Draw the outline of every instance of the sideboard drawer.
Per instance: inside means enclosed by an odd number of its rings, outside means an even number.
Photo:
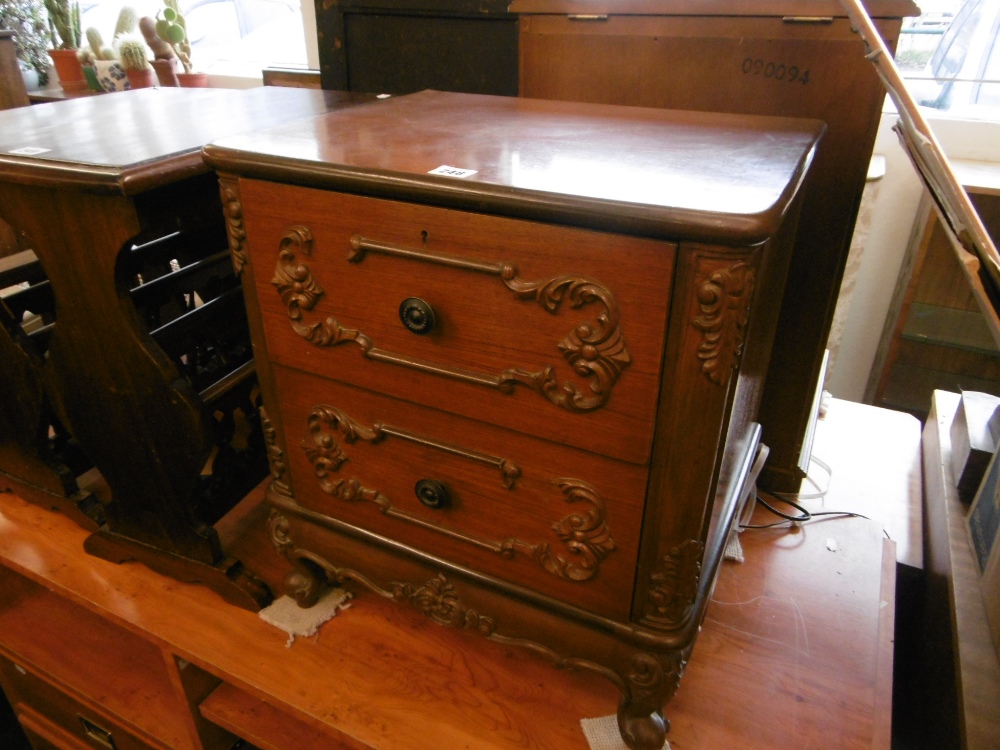
[[[16,713],[39,714],[80,741],[81,745],[99,750],[147,750],[158,745],[150,745],[140,740],[106,716],[96,712],[50,684],[32,672],[0,656],[0,670],[3,674],[4,682],[11,687],[11,699]],[[30,708],[24,712],[24,705]]]
[[[296,498],[301,506],[417,549],[433,549],[438,556],[611,617],[626,617],[629,612],[647,477],[645,468],[584,452],[281,367],[275,367],[276,384],[283,403],[283,426]]]
[[[676,248],[672,243],[303,188],[246,181],[241,183],[250,252],[271,360],[531,434],[643,464],[649,457]]]

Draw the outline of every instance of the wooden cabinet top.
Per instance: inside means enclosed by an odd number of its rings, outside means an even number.
[[[840,0],[512,0],[509,11],[520,14],[647,15],[728,16],[811,17],[846,17],[846,12]],[[912,0],[864,0],[864,5],[872,17],[895,18],[920,15],[920,10]]]
[[[218,140],[205,148],[206,161],[220,171],[252,177],[519,217],[649,236],[755,243],[772,236],[798,187],[824,126],[816,121],[637,108],[426,91],[344,110],[264,131]],[[434,172],[444,167],[471,171],[463,177]]]
[[[201,147],[215,138],[274,125],[292,119],[320,114],[350,99],[348,94],[299,89],[266,87],[244,90],[167,88],[138,90],[32,106],[0,112],[0,181],[83,189],[93,192],[133,194],[207,170],[199,155]]]

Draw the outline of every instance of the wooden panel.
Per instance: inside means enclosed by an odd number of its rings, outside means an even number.
[[[367,199],[247,181],[241,186],[250,249],[271,360],[414,401],[638,463],[648,461],[664,333],[675,254],[671,244],[392,202]],[[529,373],[553,368],[553,392],[549,398],[523,385],[510,386],[511,393],[435,373],[372,360],[346,335],[338,346],[316,346],[294,331],[289,311],[267,271],[277,265],[284,234],[295,225],[309,229],[311,248],[288,246],[296,255],[284,265],[307,267],[324,293],[311,311],[303,305],[301,324],[312,326],[332,317],[344,329],[360,331],[376,349],[443,368],[457,368],[489,379],[514,368]],[[499,275],[372,252],[351,263],[351,239],[355,234],[423,253],[486,264],[510,264],[517,274],[509,289]],[[601,315],[609,315],[597,365],[621,369],[621,374],[596,368],[575,373],[564,357],[572,356],[578,344],[561,353],[564,340],[602,330]],[[430,335],[415,336],[399,320],[399,304],[414,296],[430,303],[439,321]],[[553,285],[552,314],[529,294],[517,295],[519,281]],[[582,287],[579,304],[555,285],[575,279],[596,284],[594,297]],[[578,390],[584,409],[567,400],[567,409],[548,401],[566,397],[564,382]],[[612,335],[619,322],[626,354],[621,354]],[[602,391],[591,390],[597,385],[609,396],[602,406]]]
[[[26,581],[4,567],[0,573],[0,652],[38,675],[43,675],[54,684],[79,696],[88,696],[94,708],[132,723],[129,731],[170,748],[192,748],[177,697],[168,681],[158,649],[70,602]]]
[[[270,703],[261,700],[228,683],[223,683],[201,704],[200,709],[203,716],[235,733],[261,750],[276,750],[318,748],[329,750],[354,750],[365,747],[343,736],[336,737],[296,719]]]
[[[151,748],[173,749],[172,745],[155,742],[143,742],[131,734],[111,716],[79,701],[41,678],[11,662],[0,657],[0,670],[3,674],[3,681],[13,687],[13,693],[16,697],[15,712],[22,713],[26,706],[36,711],[85,745],[106,750],[147,750]]]
[[[275,367],[289,452],[286,457],[299,504],[387,537],[623,621],[628,617],[647,477],[645,468],[626,464],[393,399]],[[426,478],[444,483],[452,501],[436,511],[421,504],[415,494],[415,483]],[[337,425],[319,421],[313,434],[306,422],[318,405],[329,405],[354,422]],[[384,425],[382,435],[369,433],[374,425]],[[503,461],[511,473],[504,477],[498,462]]]
[[[927,683],[930,740],[937,741],[942,731],[961,731],[961,747],[971,750],[995,748],[1000,740],[1000,659],[993,644],[979,583],[979,570],[969,542],[964,505],[959,501],[951,465],[950,426],[959,401],[957,394],[937,390],[933,395],[932,409],[923,433],[926,517],[928,526],[928,622],[925,628],[926,658],[930,659],[929,667],[945,663],[944,673],[928,671]],[[949,725],[949,710],[957,712],[958,726]],[[954,659],[953,674],[948,673],[949,660],[942,653]]]

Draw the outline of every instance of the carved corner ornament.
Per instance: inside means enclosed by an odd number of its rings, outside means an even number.
[[[508,263],[486,264],[467,258],[440,256],[352,236],[348,262],[361,263],[369,252],[378,252],[497,276],[518,300],[533,300],[551,314],[557,314],[565,299],[573,310],[594,304],[601,308],[595,320],[578,324],[556,347],[576,374],[590,381],[589,390],[582,391],[570,381],[560,383],[552,366],[533,370],[512,366],[495,375],[465,371],[378,349],[369,337],[358,330],[344,327],[332,317],[311,324],[303,322],[302,312],[312,310],[325,293],[308,266],[297,259],[299,255],[309,256],[312,252],[313,239],[309,228],[297,225],[289,228],[279,243],[278,262],[272,283],[278,291],[294,330],[311,344],[325,348],[353,340],[360,348],[363,356],[471,383],[493,387],[503,393],[512,393],[516,385],[527,387],[561,408],[577,413],[595,410],[606,404],[619,377],[631,361],[620,326],[620,314],[616,299],[608,288],[596,281],[582,277],[562,276],[544,281],[527,282],[517,277],[517,268]]]
[[[724,386],[737,366],[742,352],[752,297],[755,272],[747,263],[740,261],[728,267],[712,272],[699,286],[697,292],[700,313],[692,323],[702,334],[702,341],[698,348],[697,357],[702,363],[701,369],[711,382]]]
[[[337,439],[338,433],[348,445],[360,439],[374,445],[388,436],[394,436],[455,455],[499,468],[504,486],[514,489],[513,480],[522,473],[512,461],[433,440],[401,429],[378,423],[370,428],[360,424],[339,409],[324,404],[313,409],[307,421],[309,434],[302,443],[321,490],[344,502],[370,502],[383,514],[450,537],[498,554],[507,560],[519,553],[532,559],[548,572],[567,581],[583,582],[595,578],[604,559],[615,550],[615,544],[605,521],[605,502],[597,490],[582,480],[563,478],[552,480],[559,487],[568,503],[582,503],[587,509],[568,515],[550,526],[570,555],[559,554],[546,542],[529,542],[516,538],[508,538],[498,541],[480,538],[447,527],[397,507],[381,491],[364,485],[357,478],[333,477],[349,459]]]
[[[224,216],[225,216],[231,259],[236,276],[240,276],[248,260],[246,245],[247,236],[244,224],[240,192],[239,194],[238,179],[230,177],[220,177],[220,190]]]
[[[270,488],[279,494],[289,497],[293,494],[290,486],[286,480],[286,466],[284,452],[277,441],[277,433],[270,420],[265,408],[261,407],[259,411],[261,418],[262,431],[268,459],[270,472],[272,479]]]
[[[704,547],[702,542],[692,539],[670,549],[650,575],[646,609],[643,621],[653,627],[663,630],[677,630],[685,626],[691,618],[697,597]]]

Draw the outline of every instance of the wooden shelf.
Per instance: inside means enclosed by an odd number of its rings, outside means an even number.
[[[928,527],[927,563],[928,627],[924,633],[932,664],[944,664],[945,679],[935,681],[937,702],[953,701],[966,750],[992,750],[1000,745],[1000,660],[993,644],[980,589],[978,568],[969,543],[965,520],[967,511],[958,496],[951,467],[950,427],[960,398],[957,394],[937,390],[933,396],[932,408],[923,433],[923,446],[926,516]],[[946,678],[950,661],[953,665],[953,682]],[[942,656],[937,650],[943,647],[948,652]]]
[[[928,403],[927,394],[932,393],[936,390],[958,391],[965,390],[977,391],[1000,396],[1000,382],[953,372],[900,363],[896,363],[893,377],[877,405],[911,413],[922,419],[927,415]]]
[[[323,748],[327,750],[345,750],[357,748],[357,745],[346,740],[333,737],[326,731],[295,719],[276,707],[228,683],[222,683],[200,706],[201,714],[209,720],[227,729],[260,750],[282,750],[286,748]]]
[[[994,356],[1000,355],[996,344],[982,315],[975,311],[951,308],[914,302],[911,306],[909,315],[903,329],[903,337],[908,340],[967,350]]]
[[[187,724],[167,674],[162,651],[92,613],[0,566],[0,651],[11,661],[99,712],[111,714],[138,737],[170,749],[192,747]]]
[[[1000,351],[967,276],[945,231],[929,196],[925,193],[919,207],[865,393],[865,402],[904,410],[924,419],[934,390],[974,390],[1000,395]],[[989,233],[995,240],[1000,234],[1000,164],[954,161],[953,166]]]

